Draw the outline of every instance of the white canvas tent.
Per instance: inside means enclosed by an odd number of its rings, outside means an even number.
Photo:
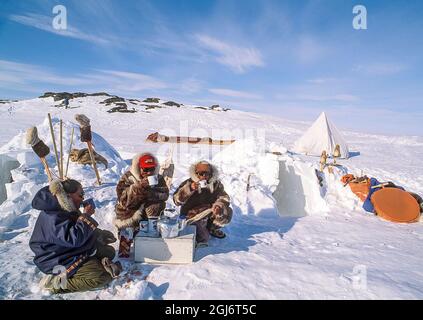
[[[342,135],[335,126],[326,116],[325,112],[324,111],[314,123],[295,144],[293,150],[298,153],[309,155],[320,156],[324,149],[328,155],[332,155],[337,144],[339,144],[341,153],[341,158],[349,158],[349,151],[348,146]]]

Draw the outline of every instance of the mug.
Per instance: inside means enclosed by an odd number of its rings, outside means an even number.
[[[149,185],[152,186],[156,186],[158,183],[158,176],[156,175],[151,175],[153,176],[149,176],[147,177]]]
[[[82,202],[82,204],[84,208],[89,205],[94,209],[96,209],[96,206],[94,200],[91,198],[87,199]]]
[[[207,187],[207,181],[205,180],[200,180],[199,182],[200,188],[204,189],[205,188]]]
[[[147,220],[141,220],[140,223],[140,232],[144,233],[148,233],[149,229],[149,221]]]
[[[158,238],[159,234],[158,227],[157,228],[158,218],[149,218],[148,221],[148,232],[150,235],[157,236]]]

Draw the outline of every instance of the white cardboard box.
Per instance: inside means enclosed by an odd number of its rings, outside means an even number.
[[[150,237],[143,235],[140,233],[135,237],[134,246],[135,255],[134,256],[135,262],[142,262],[156,264],[188,264],[193,262],[195,250],[195,245],[196,227],[191,225],[182,230],[178,237],[165,239],[158,237]]]

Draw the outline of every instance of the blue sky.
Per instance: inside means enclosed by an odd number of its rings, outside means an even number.
[[[116,0],[48,1],[0,0],[0,98],[26,98],[35,97],[46,91],[79,91],[90,92],[103,91],[124,96],[141,98],[155,96],[180,102],[205,105],[218,104],[242,110],[271,114],[290,119],[307,121],[315,119],[321,111],[326,111],[338,126],[345,129],[391,134],[423,135],[423,18],[423,1],[363,1],[313,0],[309,1],[255,0],[232,1],[190,0],[120,1]],[[68,27],[65,31],[52,29],[53,7],[59,4],[66,6]],[[352,27],[353,7],[360,4],[367,8],[368,30],[356,30]]]

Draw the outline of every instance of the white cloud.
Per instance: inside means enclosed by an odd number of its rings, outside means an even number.
[[[151,76],[139,73],[134,73],[112,70],[94,70],[93,73],[89,73],[73,76],[60,74],[52,71],[47,68],[35,65],[13,62],[4,60],[0,60],[0,87],[13,89],[18,86],[20,90],[31,92],[41,91],[46,87],[52,90],[58,89],[58,86],[76,91],[83,90],[89,91],[94,90],[128,93],[135,93],[152,90],[167,88],[167,84]]]
[[[27,15],[10,15],[9,19],[18,23],[39,29],[48,32],[56,34],[61,36],[73,38],[95,43],[98,44],[108,44],[111,42],[103,38],[85,33],[74,27],[68,25],[66,30],[58,30],[54,29],[52,25],[53,17],[30,13],[25,14]]]
[[[264,66],[264,64],[260,51],[254,48],[248,48],[240,47],[230,44],[224,42],[215,38],[205,35],[197,35],[196,38],[201,46],[217,54],[216,61],[226,66],[230,67],[233,71],[238,73],[242,73],[246,72],[248,68],[255,67],[259,67]]]
[[[141,91],[150,90],[163,89],[167,87],[165,83],[155,78],[144,74],[111,70],[97,70],[101,73],[91,76],[87,76],[88,78],[95,79],[105,82],[107,86],[113,86],[114,89],[124,92],[137,92]]]
[[[29,85],[33,83],[48,83],[58,85],[62,85],[79,86],[89,84],[88,80],[77,77],[63,76],[50,71],[46,68],[43,68],[39,66],[28,64],[20,63],[4,60],[0,60],[0,82],[3,87],[10,86],[14,84]]]
[[[230,97],[236,98],[255,99],[259,99],[262,97],[261,96],[247,92],[233,90],[220,88],[212,88],[214,89],[209,89],[208,91],[217,95],[225,96]]]

